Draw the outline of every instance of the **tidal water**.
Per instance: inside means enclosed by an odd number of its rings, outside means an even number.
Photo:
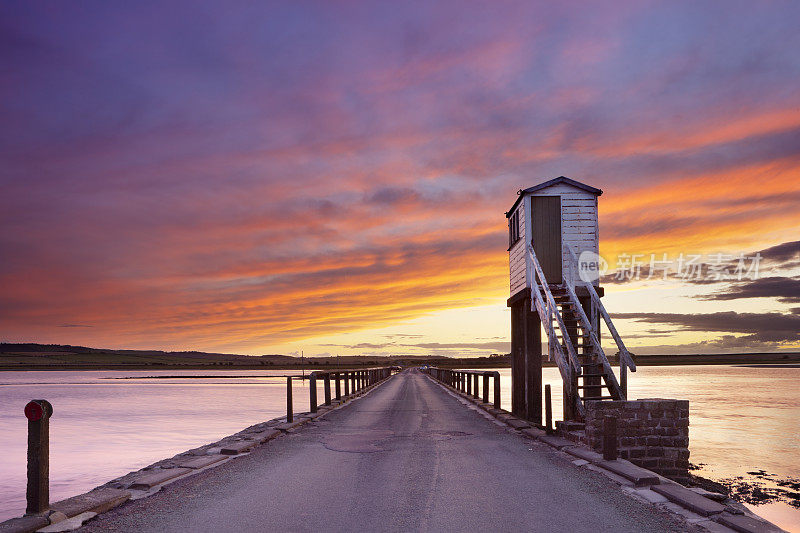
[[[27,422],[22,409],[30,399],[45,398],[54,405],[51,421],[51,502],[87,491],[114,478],[180,452],[221,438],[256,423],[285,415],[286,382],[278,376],[297,373],[283,371],[76,371],[0,372],[0,520],[23,514],[25,505],[26,447]],[[782,479],[800,479],[800,368],[753,368],[726,366],[675,366],[667,367],[642,367],[628,379],[630,398],[666,397],[690,400],[691,419],[690,436],[691,462],[702,467],[695,473],[716,480],[743,477],[756,481],[764,479],[746,473],[762,471]],[[783,502],[752,507],[755,511],[790,531],[800,531],[800,511]],[[544,382],[552,384],[555,419],[561,418],[561,382],[557,369],[544,369]],[[294,411],[309,410],[307,382],[294,381]],[[510,370],[501,370],[503,408],[510,409]],[[189,379],[162,376],[204,376]]]
[[[798,499],[797,489],[777,486],[775,482],[800,482],[800,368],[766,368],[707,365],[639,367],[636,373],[628,373],[628,397],[632,399],[661,398],[689,399],[690,403],[690,462],[700,468],[692,473],[717,481],[731,480],[735,483],[760,484],[765,488],[793,491]],[[800,509],[790,505],[784,500],[759,505],[748,505],[755,512],[787,530],[800,532]],[[542,382],[551,384],[554,419],[562,419],[562,381],[557,368],[544,368]],[[510,410],[511,369],[501,369],[501,392],[502,408]]]

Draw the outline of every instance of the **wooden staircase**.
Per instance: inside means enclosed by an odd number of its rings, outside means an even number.
[[[626,369],[636,371],[631,355],[625,347],[592,284],[588,283],[582,286],[585,293],[582,301],[576,294],[572,264],[560,283],[548,283],[543,273],[532,246],[528,243],[528,278],[531,282],[531,309],[538,313],[546,332],[548,340],[548,359],[556,362],[565,383],[575,420],[582,420],[586,401],[626,400]],[[612,368],[599,341],[599,317],[604,319],[612,336],[619,347],[621,386]],[[567,247],[576,265],[577,261],[573,250]],[[590,316],[595,318],[595,323],[591,322]]]

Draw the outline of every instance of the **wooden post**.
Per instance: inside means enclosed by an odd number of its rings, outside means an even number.
[[[325,405],[330,406],[331,404],[331,384],[330,373],[326,372],[323,377],[324,387],[324,401]]]
[[[483,402],[488,404],[489,400],[489,372],[484,372],[483,377]]]
[[[619,366],[620,378],[620,387],[625,398],[627,399],[627,368],[626,364],[622,361],[622,357],[620,356]]]
[[[24,407],[24,412],[28,421],[27,477],[26,501],[27,499],[26,515],[43,514],[49,510],[49,419],[53,412],[51,404],[45,400],[33,400]]]
[[[337,400],[341,400],[341,391],[340,376],[340,372],[339,374],[338,372],[334,374],[335,384],[335,399]]]
[[[546,431],[549,434],[553,434],[552,417],[551,388],[550,384],[545,384],[545,409]]]
[[[474,375],[473,373],[473,389],[474,395],[473,393],[474,398],[478,398],[480,397],[479,390],[479,374],[475,373]]]
[[[514,415],[525,418],[526,409],[525,404],[525,386],[526,380],[525,357],[525,334],[524,327],[525,303],[527,299],[511,304],[511,410]]]
[[[314,413],[317,412],[317,401],[316,378],[316,372],[311,372],[309,375],[309,386],[310,408],[310,412]]]
[[[603,423],[603,456],[604,460],[614,460],[618,457],[617,442],[617,419],[611,416],[605,416]]]
[[[578,420],[578,415],[576,407],[577,397],[577,383],[578,378],[574,371],[570,369],[570,375],[569,379],[563,382],[563,416],[564,420]]]
[[[540,426],[542,422],[542,357],[541,322],[538,313],[531,311],[531,301],[530,297],[524,300],[523,310],[524,352],[525,393],[524,398],[524,418]]]
[[[350,394],[349,378],[350,376],[349,372],[345,372],[343,382],[344,380],[344,392],[345,396],[349,396]]]
[[[286,395],[287,399],[287,414],[286,418],[287,422],[293,422],[293,410],[292,387],[292,378],[287,376],[287,391]]]
[[[498,371],[493,372],[494,380],[494,406],[497,410],[501,408],[501,400],[500,379],[500,375]]]

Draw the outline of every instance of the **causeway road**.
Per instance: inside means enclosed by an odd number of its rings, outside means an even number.
[[[550,447],[528,439],[502,426],[413,369],[397,374],[362,397],[252,451],[249,455],[170,484],[153,496],[128,503],[87,523],[80,531],[168,532],[335,531],[448,531],[635,532],[687,531],[687,525],[650,505],[639,502],[624,494],[619,486],[601,474],[577,466]]]

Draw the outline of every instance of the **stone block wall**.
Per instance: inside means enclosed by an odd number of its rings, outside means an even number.
[[[611,416],[617,419],[618,446],[620,457],[678,482],[688,480],[689,454],[689,400],[661,399],[655,398],[630,401],[591,401],[586,404],[585,422],[585,437],[587,444],[597,450],[602,450],[603,430],[603,421],[605,416]]]

